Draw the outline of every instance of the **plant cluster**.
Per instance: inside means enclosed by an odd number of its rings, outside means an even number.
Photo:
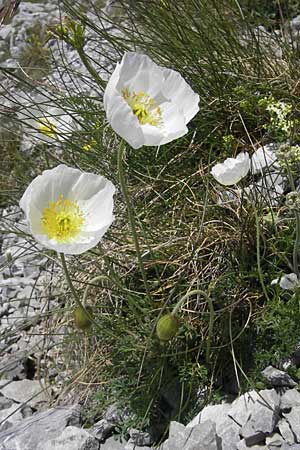
[[[27,179],[19,179],[20,204],[29,225],[28,240],[42,245],[49,258],[54,258],[64,271],[70,294],[67,321],[70,329],[64,345],[82,381],[101,387],[88,395],[94,407],[92,414],[97,416],[108,402],[116,401],[131,408],[130,425],[150,428],[155,436],[162,437],[170,419],[186,420],[209,399],[218,399],[221,393],[234,394],[260,381],[259,372],[267,363],[277,364],[292,353],[300,337],[298,326],[300,219],[298,192],[298,62],[284,35],[270,34],[262,39],[245,4],[230,0],[141,1],[122,0],[112,18],[104,15],[91,1],[89,12],[73,2],[64,0],[64,13],[69,16],[49,29],[49,36],[61,50],[61,65],[66,47],[76,51],[86,71],[83,77],[67,65],[60,72],[67,71],[73,83],[72,90],[63,80],[55,86],[46,76],[41,86],[28,79],[22,95],[11,93],[3,87],[1,95],[16,106],[9,118],[18,128],[20,142],[29,142],[36,162]],[[10,84],[20,85],[19,74],[2,70]],[[105,82],[103,56],[107,65],[114,66]],[[85,49],[93,45],[93,58]],[[110,35],[109,26],[115,27],[118,32]]]

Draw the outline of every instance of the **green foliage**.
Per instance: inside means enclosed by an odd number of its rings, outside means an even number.
[[[298,291],[293,294],[288,293],[280,295],[275,294],[270,303],[266,304],[257,319],[256,324],[257,335],[255,357],[257,368],[262,369],[269,364],[277,365],[283,361],[287,356],[292,355],[300,339],[299,321],[300,319],[300,296]]]
[[[72,260],[72,276],[80,296],[95,275],[102,277],[101,282],[92,283],[87,300],[98,326],[92,326],[85,335],[74,333],[65,343],[67,351],[74,352],[74,372],[77,361],[83,366],[82,377],[84,383],[100,386],[92,395],[94,408],[87,408],[86,417],[100,415],[106,405],[115,401],[130,407],[133,413],[125,426],[150,426],[162,437],[171,419],[187,421],[193,412],[209,398],[218,401],[238,374],[241,388],[248,386],[247,376],[253,372],[252,384],[261,382],[256,372],[266,364],[277,363],[292,352],[298,338],[299,308],[298,293],[281,295],[269,285],[272,279],[290,269],[296,233],[294,215],[280,204],[247,201],[243,196],[241,202],[222,203],[224,189],[213,181],[210,172],[212,165],[240,152],[277,139],[298,139],[297,119],[299,62],[291,48],[274,35],[269,42],[262,42],[253,28],[253,21],[266,15],[275,27],[273,2],[267,4],[262,15],[260,6],[228,0],[217,1],[187,0],[183,2],[124,0],[111,22],[121,34],[109,34],[102,21],[94,22],[80,5],[64,0],[64,6],[69,18],[52,30],[52,36],[76,48],[89,76],[82,77],[67,66],[62,68],[73,78],[74,86],[61,95],[61,86],[37,85],[34,70],[26,81],[16,73],[5,73],[11,83],[46,96],[48,104],[58,106],[73,117],[76,127],[68,138],[48,144],[34,140],[34,164],[21,180],[23,186],[42,170],[61,162],[104,175],[120,187],[117,169],[117,151],[120,141],[107,124],[102,104],[104,82],[99,75],[103,68],[83,52],[86,32],[93,31],[95,41],[108,43],[99,49],[99,59],[104,55],[114,65],[125,50],[144,52],[159,64],[179,71],[201,97],[200,112],[189,125],[189,133],[181,139],[156,149],[147,147],[134,151],[127,146],[124,158],[126,182],[135,214],[137,233],[150,295],[146,294],[127,217],[126,206],[119,189],[116,196],[115,223],[101,244],[89,253]],[[191,296],[178,312],[180,326],[172,340],[161,344],[154,331],[160,318],[169,314],[180,299],[193,289],[203,289],[211,300],[214,308],[213,335],[209,337],[210,313],[208,302],[200,295]],[[48,60],[49,48],[43,44],[42,30],[34,30],[30,43],[31,58],[34,51],[42,61]],[[176,402],[172,406],[167,398],[174,390]],[[291,166],[299,161],[293,144],[294,151]],[[205,356],[206,348],[211,348],[209,361]],[[31,107],[22,105],[30,117]],[[30,65],[30,60],[21,62],[24,67]],[[277,114],[283,98],[285,106]],[[14,164],[14,170],[20,170],[21,164]],[[91,7],[102,18],[94,3]],[[246,181],[257,181],[258,175]],[[278,46],[283,56],[278,57]],[[46,77],[48,69],[41,76]]]

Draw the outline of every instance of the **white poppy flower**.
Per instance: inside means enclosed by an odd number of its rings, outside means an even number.
[[[300,283],[296,274],[294,273],[289,273],[291,274],[286,274],[281,277],[282,278],[277,278],[273,280],[272,279],[271,285],[275,285],[279,283],[279,286],[284,290],[293,290],[298,287],[300,287]]]
[[[264,168],[273,166],[277,158],[275,151],[277,147],[276,143],[272,143],[258,148],[254,153],[251,158],[251,173],[254,174],[259,173],[257,172],[262,172]]]
[[[100,240],[111,224],[114,218],[112,213],[113,209],[113,197],[115,190],[114,185],[104,177],[90,173],[85,173],[62,164],[53,169],[45,171],[34,179],[27,188],[20,201],[20,206],[25,213],[30,232],[38,242],[48,248],[67,254],[80,254],[95,246]]]
[[[178,72],[158,66],[148,56],[130,52],[126,52],[123,57],[121,63],[118,63],[106,87],[104,94],[104,108],[107,114],[107,118],[115,132],[130,144],[135,149],[145,146],[154,146],[166,144],[188,133],[187,124],[198,112],[199,95],[195,93]]]
[[[22,122],[25,133],[35,138],[46,142],[53,143],[54,139],[63,140],[74,131],[74,125],[72,116],[68,114],[62,109],[53,105],[49,105],[49,101],[45,101],[45,99],[39,96],[34,100],[35,104],[34,106],[28,106],[18,113],[18,119]]]
[[[228,186],[236,184],[238,182],[248,174],[250,167],[250,161],[249,156],[247,152],[243,153],[242,151],[236,158],[228,158],[222,163],[218,163],[212,168],[211,173],[216,180],[221,184]]]

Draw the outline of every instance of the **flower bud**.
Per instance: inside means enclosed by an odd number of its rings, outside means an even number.
[[[300,208],[300,193],[296,191],[292,191],[286,195],[286,206],[291,210],[299,210]]]
[[[92,322],[87,313],[84,309],[78,306],[74,309],[73,314],[75,324],[78,329],[83,330],[87,330],[92,324]],[[84,308],[88,311],[88,312],[91,317],[92,315],[92,308],[88,306]]]
[[[162,341],[168,341],[172,339],[177,333],[179,328],[179,322],[178,318],[171,314],[166,314],[159,319],[157,324],[156,327],[156,331],[157,335],[161,342]]]

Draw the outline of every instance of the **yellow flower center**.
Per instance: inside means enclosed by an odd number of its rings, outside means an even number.
[[[61,195],[57,202],[48,202],[48,206],[44,209],[42,217],[42,224],[44,233],[48,236],[49,239],[54,239],[58,242],[65,243],[71,242],[80,232],[84,221],[82,212],[76,203],[64,198]]]
[[[54,138],[56,133],[56,125],[50,122],[48,118],[42,118],[38,120],[38,128],[41,133],[46,135],[49,137]]]
[[[158,127],[162,125],[162,115],[161,110],[158,104],[146,93],[142,91],[137,93],[133,92],[131,94],[127,88],[122,90],[122,95],[138,119],[141,125],[148,124]]]

